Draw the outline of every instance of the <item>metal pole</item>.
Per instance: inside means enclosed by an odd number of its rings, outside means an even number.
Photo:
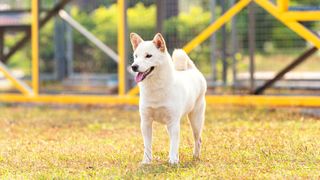
[[[232,19],[231,24],[231,35],[232,53],[232,68],[233,84],[234,88],[237,84],[237,61],[236,56],[238,52],[238,43],[237,36],[236,17],[235,15]],[[235,0],[230,0],[232,1],[230,3],[232,7],[235,3]]]
[[[70,25],[78,31],[88,39],[101,50],[106,54],[110,56],[113,61],[118,62],[118,56],[112,49],[107,46],[97,38],[80,24],[71,17],[66,11],[62,10],[59,11],[59,16],[64,20]]]
[[[227,71],[228,67],[227,58],[227,46],[226,42],[227,40],[226,27],[224,24],[221,29],[222,37],[222,57],[221,55],[222,63],[222,75],[223,85],[226,86],[227,84]],[[222,14],[224,14],[226,12],[227,6],[226,2],[224,0],[220,0],[221,5],[222,9]]]
[[[254,57],[255,47],[255,10],[253,2],[252,4],[251,2],[248,8],[249,14],[248,13],[249,18],[248,29],[249,47],[249,56],[250,62],[249,66],[250,78],[250,89],[251,93],[254,89],[255,87],[255,77],[254,79],[255,67]]]
[[[164,15],[164,1],[162,0],[156,0],[157,12],[157,27],[156,25],[157,32],[162,32],[163,28],[162,30],[163,25]]]
[[[73,34],[72,29],[71,27],[67,25],[66,32],[66,50],[67,66],[67,76],[72,76],[74,72],[73,71],[73,64],[74,56],[73,52],[74,48],[73,43]]]
[[[33,95],[36,96],[38,95],[39,91],[39,0],[32,0],[32,8],[31,12],[32,16],[31,37],[32,37],[31,43],[32,53],[32,81]]]
[[[126,1],[124,0],[119,0],[117,1],[118,11],[118,53],[119,57],[118,64],[118,94],[121,95],[125,95],[126,91],[126,47],[125,38],[127,34],[126,31]]]
[[[73,50],[74,52],[73,39],[73,31],[71,26],[67,24],[66,27],[66,51],[67,69],[67,76],[71,77],[73,74],[73,63],[74,57]],[[69,12],[70,8],[70,6],[67,6],[67,12]]]
[[[215,83],[217,81],[217,77],[216,62],[216,53],[215,55],[216,47],[216,35],[217,34],[213,33],[210,38],[211,52],[210,56],[212,69],[212,74],[213,82]],[[211,23],[213,23],[214,22],[216,17],[215,16],[216,0],[212,0],[210,1],[211,17]]]
[[[58,17],[56,17],[54,23],[54,60],[55,62],[54,75],[57,80],[63,80],[61,79],[65,78],[66,70],[65,64],[66,64],[65,39],[64,41],[65,33],[65,27],[64,29],[65,22],[63,21]]]

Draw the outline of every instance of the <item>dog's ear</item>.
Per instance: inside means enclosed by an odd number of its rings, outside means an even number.
[[[166,48],[165,40],[164,39],[162,35],[160,34],[162,33],[158,33],[154,36],[153,41],[153,42],[158,49],[162,52],[165,52]]]
[[[130,39],[132,46],[132,47],[134,51],[143,40],[138,34],[134,33],[130,33]]]

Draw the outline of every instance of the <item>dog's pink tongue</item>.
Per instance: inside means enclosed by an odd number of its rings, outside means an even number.
[[[143,80],[144,77],[144,73],[140,72],[139,71],[135,78],[136,83],[138,83]]]

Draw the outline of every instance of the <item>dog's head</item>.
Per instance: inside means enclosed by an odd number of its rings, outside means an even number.
[[[163,36],[159,33],[157,33],[154,37],[152,41],[144,41],[139,35],[135,33],[131,33],[130,36],[131,43],[134,51],[133,55],[134,59],[134,61],[131,66],[132,70],[137,73],[135,79],[137,83],[142,81],[151,74],[152,74],[153,70],[162,64],[167,51],[165,43]]]

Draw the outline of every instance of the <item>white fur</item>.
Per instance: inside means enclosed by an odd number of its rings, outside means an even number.
[[[180,49],[176,49],[173,51],[172,58],[174,65],[175,69],[179,71],[186,70],[191,68],[195,68],[195,66],[191,59],[189,57],[184,50]]]
[[[170,140],[169,164],[175,164],[179,162],[180,121],[183,116],[188,115],[193,132],[195,144],[193,154],[195,158],[199,158],[201,141],[201,134],[204,121],[204,115],[206,103],[205,98],[206,88],[207,88],[205,79],[187,55],[183,50],[175,50],[173,54],[174,63],[166,49],[163,53],[156,47],[154,41],[143,41],[135,46],[133,65],[139,65],[139,71],[144,72],[154,65],[154,69],[142,82],[138,83],[140,90],[140,102],[139,107],[141,119],[141,127],[144,143],[144,154],[142,163],[150,163],[152,159],[152,151],[151,147],[152,135],[152,124],[154,120],[165,124],[167,128]],[[145,54],[152,54],[151,58],[145,58]]]

